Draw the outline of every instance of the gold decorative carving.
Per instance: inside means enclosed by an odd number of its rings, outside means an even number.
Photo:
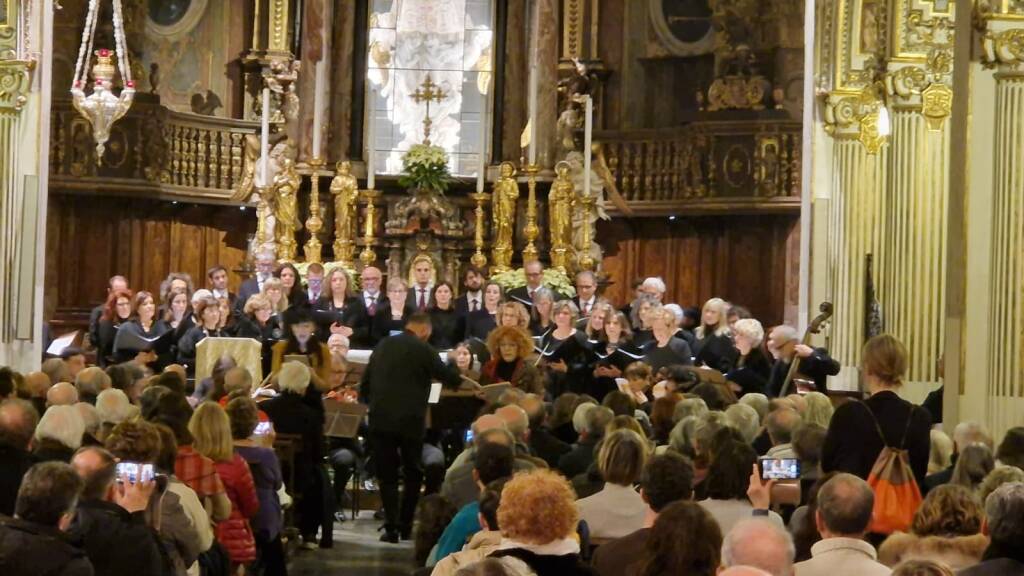
[[[555,166],[556,178],[552,185],[548,199],[549,207],[550,257],[552,267],[557,268],[564,272],[569,271],[569,260],[568,256],[572,247],[572,210],[575,198],[575,188],[569,174],[570,166],[568,162],[562,161]]]
[[[503,162],[500,166],[500,176],[492,191],[492,217],[493,221],[492,234],[492,268],[498,272],[510,269],[512,254],[517,201],[519,194],[518,184],[515,179],[516,171],[514,165],[509,162]]]
[[[330,191],[334,199],[334,211],[335,221],[334,232],[335,238],[333,247],[335,260],[343,263],[347,266],[352,264],[357,227],[357,202],[359,195],[357,179],[350,173],[351,165],[349,161],[337,162],[336,173],[330,185]]]
[[[377,258],[376,252],[372,249],[375,241],[376,220],[375,213],[376,209],[375,204],[382,197],[382,192],[378,190],[365,190],[360,194],[366,205],[364,244],[364,247],[360,254],[360,260],[364,266],[370,266],[374,264]]]
[[[763,110],[766,90],[770,85],[764,77],[760,76],[747,77],[737,76],[730,76],[714,80],[708,92],[709,105],[707,110],[712,111],[735,109],[742,109]]]
[[[487,257],[483,254],[484,240],[484,230],[485,224],[484,205],[489,197],[489,195],[483,192],[469,194],[476,204],[475,211],[475,219],[474,242],[475,252],[470,260],[471,264],[476,267],[482,269],[487,265]]]
[[[526,211],[526,222],[523,231],[526,244],[522,253],[523,263],[533,261],[538,259],[538,251],[536,247],[535,242],[539,235],[540,231],[537,221],[537,210],[536,195],[537,175],[541,168],[535,164],[529,164],[523,169],[527,176],[527,183],[528,193]]]
[[[927,122],[929,129],[933,131],[938,131],[942,129],[946,118],[950,116],[952,109],[953,91],[946,84],[938,83],[933,83],[922,92],[922,112]]]
[[[310,236],[304,247],[304,254],[307,263],[322,263],[322,244],[318,235],[323,226],[323,221],[320,215],[319,188],[319,171],[323,164],[323,160],[318,157],[309,161],[310,168],[312,169],[310,199],[310,213],[305,224]]]
[[[31,73],[34,69],[36,62],[28,60],[4,59],[0,57],[0,111],[9,112],[20,112],[26,101],[31,82]]]
[[[283,163],[281,171],[274,177],[272,188],[276,232],[277,250],[277,257],[279,261],[295,262],[297,248],[296,233],[303,227],[298,217],[298,205],[297,194],[302,181],[295,168],[294,161],[290,158],[286,158]]]

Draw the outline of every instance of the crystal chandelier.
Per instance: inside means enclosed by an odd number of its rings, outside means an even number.
[[[100,0],[90,0],[89,4],[71,91],[74,106],[91,125],[96,142],[97,160],[99,165],[109,136],[111,126],[127,112],[131,105],[135,94],[135,88],[127,55],[121,5],[121,0],[113,0],[113,31],[115,43],[115,54],[105,47],[94,51],[97,60],[91,71],[94,79],[92,93],[86,94],[85,90],[88,83],[88,74],[99,11]],[[118,69],[125,84],[119,96],[114,96],[112,83]],[[116,65],[113,58],[116,54]]]

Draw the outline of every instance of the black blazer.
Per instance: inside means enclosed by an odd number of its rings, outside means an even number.
[[[351,348],[372,348],[376,341],[372,338],[372,326],[374,317],[370,314],[363,297],[363,293],[361,291],[354,296],[352,315],[353,326],[351,325],[354,331],[353,335],[354,339],[350,341]],[[389,302],[384,292],[379,292],[376,304],[376,310],[387,310]]]
[[[771,373],[772,366],[762,348],[758,347],[752,349],[746,358],[737,360],[737,366],[726,374],[727,379],[739,385],[742,390],[741,395],[749,393],[760,393],[764,391]],[[742,360],[742,365],[738,364]]]
[[[465,339],[477,338],[485,342],[488,335],[497,325],[496,320],[496,315],[492,315],[485,309],[483,308],[475,312],[470,313],[466,319],[465,324]]]
[[[370,358],[362,377],[361,392],[363,398],[369,405],[369,425],[371,430],[409,434],[423,434],[432,380],[438,380],[448,388],[457,388],[461,382],[458,372],[442,363],[436,350],[407,331],[397,335],[385,338],[378,344]]]
[[[389,305],[383,308],[378,308],[376,315],[372,319],[371,324],[370,337],[374,346],[379,342],[391,335],[391,332],[395,331],[400,332],[404,331],[405,321],[416,311],[413,307],[405,306],[401,319],[396,320],[392,318],[390,307]]]
[[[867,479],[876,460],[884,445],[898,448],[902,444],[908,451],[910,464],[919,487],[924,490],[930,450],[930,428],[932,424],[931,416],[926,409],[914,405],[890,391],[883,391],[873,395],[863,402],[848,402],[837,408],[831,420],[822,451],[821,466],[823,472],[839,471],[853,474],[863,479]],[[885,438],[880,438],[875,420]]]
[[[468,293],[463,293],[455,299],[454,304],[455,309],[458,314],[463,317],[468,316],[470,312],[469,307],[469,302]],[[483,291],[481,288],[477,301],[478,310],[483,308]]]
[[[432,331],[430,339],[430,344],[439,350],[448,350],[461,341],[465,333],[465,318],[457,313],[454,309],[442,310],[435,307],[429,310],[432,324]]]
[[[659,369],[666,366],[675,365],[679,365],[688,366],[693,364],[692,357],[692,353],[687,343],[683,340],[673,336],[664,347],[658,348],[656,340],[652,340],[646,347],[645,361],[651,366],[652,371],[656,374]]]
[[[801,360],[799,371],[806,376],[812,378],[815,383],[817,390],[823,393],[827,390],[827,376],[839,374],[840,368],[839,363],[830,357],[824,348],[816,348],[811,356]],[[765,393],[770,398],[775,398],[781,394],[781,390],[790,367],[791,362],[786,362],[780,359],[773,364]],[[796,392],[792,388],[790,392]]]
[[[697,364],[712,368],[724,374],[729,372],[735,366],[738,356],[738,352],[733,344],[732,338],[727,335],[710,334],[701,339],[696,339],[696,345],[692,350]]]
[[[525,305],[529,310],[532,306],[532,299],[530,298],[528,288],[524,285],[510,290],[505,294],[506,300],[513,301],[517,301]],[[552,290],[555,300],[558,301],[566,299],[564,295],[556,291],[549,287],[547,288]]]
[[[369,326],[364,316],[365,312],[365,306],[359,306],[359,297],[347,297],[341,308],[336,307],[332,299],[322,297],[313,304],[314,316],[319,332],[320,339],[325,343],[329,337],[331,325],[335,323],[352,328],[353,332],[350,338],[350,347],[353,341],[362,342],[367,339]]]
[[[409,306],[418,311],[419,296],[418,292],[419,288],[415,283],[412,287],[408,288],[406,301]],[[432,295],[433,289],[433,285],[425,291],[426,303],[426,307],[424,311],[428,311],[433,307],[434,303]]]

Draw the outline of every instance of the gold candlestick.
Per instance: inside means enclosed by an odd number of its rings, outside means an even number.
[[[581,198],[583,206],[583,219],[582,223],[583,227],[580,251],[578,260],[579,270],[593,271],[595,264],[594,260],[591,254],[591,240],[590,217],[592,208],[595,203],[594,197],[590,195],[586,195]]]
[[[364,248],[360,254],[360,259],[364,266],[370,266],[377,260],[377,256],[372,246],[375,240],[375,203],[382,195],[381,191],[375,190],[363,190],[361,195],[366,204],[365,232],[364,237]]]
[[[537,224],[536,189],[536,177],[540,169],[538,165],[534,164],[530,164],[525,167],[525,171],[527,175],[528,191],[528,195],[526,216],[527,220],[524,229],[524,233],[527,243],[523,250],[523,263],[537,260],[538,253],[535,242],[539,234],[539,228]]]
[[[256,192],[259,199],[257,205],[257,229],[256,233],[257,253],[263,250],[266,244],[272,240],[267,226],[267,222],[270,215],[270,205],[267,196],[269,188],[265,187],[257,187]]]
[[[319,171],[324,162],[321,158],[314,158],[308,162],[313,171],[311,177],[310,214],[306,221],[305,225],[310,234],[310,238],[304,246],[304,251],[306,262],[311,263],[322,263],[322,244],[317,235],[323,227],[323,223],[320,213],[319,190]]]
[[[489,195],[483,192],[477,192],[469,195],[476,203],[475,214],[476,218],[475,235],[475,252],[470,261],[473,266],[481,269],[485,267],[487,263],[487,257],[483,254],[484,238],[484,205]]]

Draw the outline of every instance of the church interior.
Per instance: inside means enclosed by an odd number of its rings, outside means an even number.
[[[862,346],[873,335],[888,332],[906,345],[908,361],[902,397],[917,404],[938,390],[947,433],[959,421],[983,421],[997,438],[1021,423],[1024,401],[1024,1],[1011,0],[0,0],[0,364],[25,372],[37,370],[62,335],[86,350],[91,310],[106,300],[112,276],[158,296],[171,273],[187,273],[200,286],[214,266],[225,268],[231,293],[256,276],[261,253],[306,273],[311,265],[343,269],[354,278],[367,266],[412,283],[417,262],[429,264],[432,282],[448,281],[459,293],[469,267],[518,282],[528,261],[543,261],[556,287],[592,270],[601,298],[627,308],[645,277],[664,279],[664,301],[697,308],[713,297],[742,306],[766,328],[788,324],[801,336],[821,313],[806,341],[827,349],[841,368],[827,386],[838,394],[862,391]],[[407,574],[414,568],[411,548],[377,548],[375,536],[349,524],[337,528],[367,546],[321,557],[298,556],[292,573]]]

